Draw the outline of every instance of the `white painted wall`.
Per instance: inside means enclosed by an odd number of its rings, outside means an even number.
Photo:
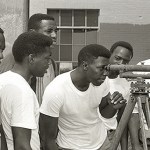
[[[35,13],[45,13],[48,11],[45,9],[50,8],[57,8],[82,9],[93,8],[100,9],[100,22],[105,23],[119,23],[138,24],[150,24],[150,0],[30,0],[30,16]]]

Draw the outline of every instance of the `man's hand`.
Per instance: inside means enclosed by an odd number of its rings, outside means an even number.
[[[122,94],[116,91],[117,92],[115,92],[110,96],[110,100],[107,102],[115,109],[119,109],[126,104],[127,101],[123,98]]]

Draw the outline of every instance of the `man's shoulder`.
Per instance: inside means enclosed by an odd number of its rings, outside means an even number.
[[[61,84],[62,83],[63,85],[63,83],[68,81],[70,76],[70,72],[65,72],[67,73],[63,73],[54,78],[55,79],[51,82],[55,82],[53,83],[58,82]]]
[[[12,77],[11,74],[11,72],[9,71],[5,72],[0,74],[0,83],[2,83],[6,80],[7,81]]]
[[[0,85],[2,86],[13,87],[13,86],[21,89],[23,87],[27,85],[28,85],[28,84],[24,78],[20,75],[11,71],[7,71],[7,72],[0,74]]]
[[[54,81],[51,81],[47,87],[48,88],[56,88],[54,87],[58,88],[62,88],[66,86],[69,82],[69,77],[70,73],[68,72],[66,73],[64,73],[59,75],[52,80]]]

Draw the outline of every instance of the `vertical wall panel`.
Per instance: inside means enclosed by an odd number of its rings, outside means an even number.
[[[0,0],[0,27],[4,30],[6,39],[6,50],[4,51],[4,55],[5,55],[11,51],[12,47],[12,45],[17,36],[28,28],[26,28],[27,23],[28,13],[28,0]]]

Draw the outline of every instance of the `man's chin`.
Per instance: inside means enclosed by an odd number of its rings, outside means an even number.
[[[119,71],[110,71],[108,75],[109,78],[112,79],[117,78],[119,74]]]
[[[95,86],[99,86],[105,81],[100,81],[98,82],[91,83]]]
[[[35,76],[39,77],[44,77],[44,74],[46,73],[42,73]]]

